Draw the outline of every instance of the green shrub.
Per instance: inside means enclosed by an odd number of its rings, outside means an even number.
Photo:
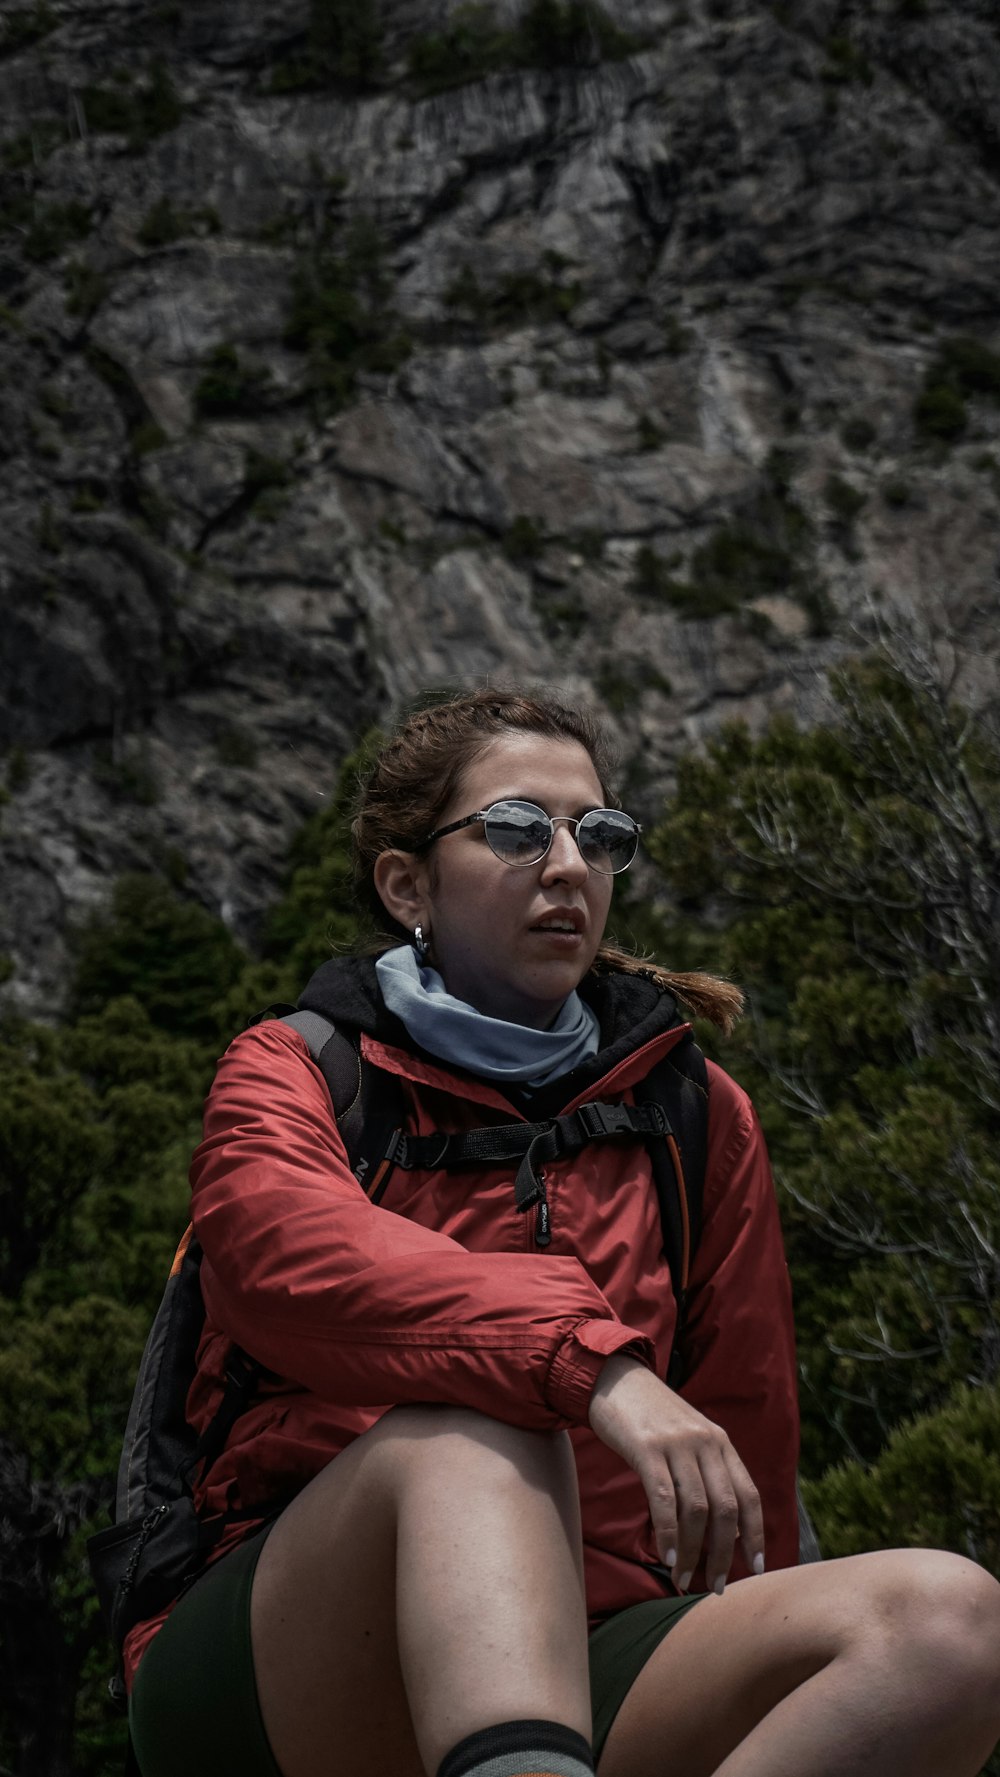
[[[664,441],[665,434],[647,413],[643,412],[639,418],[637,430],[639,449],[644,452],[657,450]]]
[[[106,503],[106,494],[99,484],[92,482],[83,482],[76,489],[71,500],[71,511],[79,513],[91,513],[102,509]]]
[[[52,9],[42,2],[29,7],[13,8],[0,15],[0,57],[13,54],[28,47],[56,29],[59,21]]]
[[[126,993],[135,998],[156,1027],[177,1036],[213,1038],[220,1033],[214,1007],[239,976],[245,960],[242,950],[220,920],[195,901],[181,898],[158,877],[133,873],[118,880],[108,912],[91,919],[79,934],[77,974],[72,998],[75,1016],[100,1012],[108,1002]]]
[[[133,454],[137,456],[147,454],[160,448],[168,442],[167,434],[158,423],[150,419],[139,422],[129,433],[129,445]]]
[[[119,800],[142,807],[153,807],[160,800],[161,786],[145,737],[139,737],[118,746],[114,749],[107,743],[100,743],[95,751],[93,769],[95,780],[103,785]],[[159,534],[160,528],[151,516],[148,493],[140,497],[141,510],[154,531]]]
[[[865,451],[874,441],[877,435],[875,426],[863,416],[855,416],[846,420],[841,429],[840,436],[846,447],[854,451]]]
[[[923,387],[914,407],[914,418],[918,431],[930,438],[950,444],[965,433],[968,420],[966,401],[978,397],[1000,403],[1000,355],[976,339],[966,336],[957,336],[943,343],[925,375]]]
[[[285,987],[271,999],[294,997],[309,974],[331,954],[332,948],[357,946],[366,922],[358,917],[352,883],[350,824],[358,778],[370,763],[372,749],[382,737],[372,730],[345,760],[324,804],[296,835],[289,854],[289,870],[282,898],[269,910],[261,936],[261,952],[266,964],[281,971]]]
[[[415,39],[409,50],[409,73],[424,93],[435,93],[481,78],[486,74],[504,66],[510,56],[512,33],[505,31],[497,24],[492,6],[484,4],[470,4],[457,7],[441,30]]]
[[[74,260],[67,267],[64,278],[67,313],[90,319],[109,292],[110,286],[106,276],[86,261]]]
[[[1000,355],[976,339],[958,335],[944,344],[935,362],[935,372],[968,398],[981,394],[995,401],[1000,400]]]
[[[244,475],[244,492],[254,495],[266,489],[286,487],[292,478],[290,467],[281,459],[250,448],[246,456]]]
[[[310,0],[309,20],[303,51],[278,64],[271,76],[271,91],[286,92],[341,85],[351,88],[363,88],[376,82],[382,70],[383,54],[383,33],[378,0],[314,0]]]
[[[519,514],[514,520],[502,538],[502,548],[509,559],[515,562],[525,562],[536,558],[541,552],[544,546],[544,533],[537,523],[527,515]]]
[[[827,59],[821,71],[822,79],[833,86],[857,81],[866,86],[871,85],[875,73],[867,57],[845,34],[834,34],[828,38],[825,46]]]
[[[894,509],[901,509],[910,503],[912,496],[912,488],[910,484],[900,478],[891,478],[882,483],[880,490],[881,496],[886,505]]]
[[[654,689],[666,696],[673,695],[670,681],[647,659],[605,661],[599,668],[595,682],[599,695],[613,713],[620,716],[635,708],[644,690]]]
[[[137,237],[142,245],[152,248],[170,244],[194,232],[217,233],[221,227],[219,216],[211,206],[192,208],[175,208],[168,196],[162,196],[148,211],[137,232]]]
[[[831,613],[812,570],[813,541],[811,524],[790,490],[795,461],[791,452],[775,449],[770,453],[758,492],[739,517],[719,527],[692,555],[685,579],[674,573],[681,561],[665,562],[650,545],[642,545],[636,556],[633,584],[638,597],[671,604],[685,618],[703,619],[737,611],[759,597],[780,593],[797,601],[809,616],[812,633],[826,633]]]
[[[131,150],[137,153],[154,138],[176,127],[184,113],[166,65],[160,58],[150,65],[146,82],[138,86],[131,85],[127,76],[110,85],[91,84],[82,89],[81,99],[88,128],[96,134],[106,133],[125,135]]]
[[[235,346],[228,342],[221,342],[209,352],[205,360],[205,368],[194,390],[194,404],[198,415],[207,418],[234,417],[258,412],[269,390],[271,372],[265,367],[248,365],[241,359]]]
[[[824,486],[824,496],[831,515],[840,525],[851,526],[866,502],[866,496],[851,483],[836,474],[831,474],[827,479]]]
[[[41,508],[37,524],[37,540],[40,548],[48,554],[57,555],[61,552],[63,544],[61,525],[50,502],[44,502]]]
[[[383,244],[370,220],[359,218],[350,225],[340,253],[326,247],[300,260],[293,273],[291,305],[283,336],[286,345],[309,356],[308,385],[321,399],[339,405],[349,398],[359,372],[392,373],[409,355],[413,343],[401,327],[391,303],[392,281],[385,264]]]
[[[603,60],[621,59],[642,47],[645,39],[621,30],[597,0],[529,0],[514,25],[501,25],[491,4],[470,4],[458,7],[441,30],[418,38],[411,44],[409,62],[410,75],[424,93],[440,92],[504,69],[593,65]]]
[[[580,594],[572,588],[547,586],[535,580],[532,587],[532,602],[543,631],[550,639],[557,640],[564,638],[575,640],[584,632],[588,622],[588,610]]]
[[[91,232],[92,220],[90,207],[76,200],[63,204],[47,206],[37,210],[23,240],[23,251],[28,258],[40,262],[55,257],[70,244],[84,240]]]
[[[687,580],[677,579],[652,547],[645,545],[638,551],[634,584],[640,596],[674,605],[682,616],[703,619],[734,611],[761,594],[792,591],[795,583],[795,568],[788,551],[760,539],[750,527],[735,522],[721,527],[693,553]]]
[[[995,1573],[1000,1573],[1000,1392],[995,1388],[973,1389],[959,1386],[939,1411],[903,1423],[894,1430],[876,1461],[869,1466],[854,1462],[834,1468],[805,1488],[810,1513],[814,1514],[824,1554],[833,1558],[893,1546],[945,1548],[970,1556]]]
[[[0,168],[11,171],[23,171],[37,167],[58,147],[68,139],[68,130],[64,123],[49,117],[38,116],[32,119],[29,128],[10,137],[0,145]]]
[[[928,382],[914,404],[914,418],[917,430],[929,438],[951,443],[963,435],[967,426],[968,418],[966,406],[961,394],[954,388],[943,382]]]
[[[8,756],[6,768],[6,788],[14,795],[29,787],[32,777],[32,766],[28,755],[23,746],[17,745],[12,748]]]
[[[521,53],[526,63],[542,67],[578,64],[589,65],[602,60],[622,59],[642,46],[642,39],[621,29],[603,7],[592,0],[530,0],[523,13],[518,28]]]
[[[221,764],[229,768],[253,769],[258,762],[259,750],[255,736],[245,725],[234,722],[223,727],[216,736],[215,745],[216,756]]]
[[[466,263],[445,291],[444,298],[446,305],[484,328],[516,326],[530,322],[546,322],[567,317],[579,301],[580,287],[577,282],[563,283],[557,278],[562,262],[555,255],[547,255],[549,276],[531,270],[509,273],[494,287],[481,286],[472,267]]]
[[[603,558],[607,539],[605,534],[601,529],[594,527],[584,527],[567,533],[565,541],[567,548],[583,557],[586,562],[597,562]]]
[[[15,235],[23,238],[32,225],[34,210],[30,186],[25,183],[22,188],[21,182],[8,182],[8,188],[0,208],[0,234]]]

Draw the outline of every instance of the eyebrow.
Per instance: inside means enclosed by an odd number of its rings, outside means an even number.
[[[541,808],[552,818],[551,811],[537,795],[521,790],[516,790],[493,796],[481,806],[485,809],[500,801],[524,801]],[[603,802],[595,802],[591,800],[586,800],[576,804],[574,809],[563,809],[558,812],[574,819],[581,818],[587,812],[606,806]]]

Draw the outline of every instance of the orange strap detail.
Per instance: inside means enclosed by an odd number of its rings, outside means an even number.
[[[169,1275],[171,1278],[178,1274],[183,1260],[193,1235],[193,1225],[189,1223],[177,1248],[171,1267]]]
[[[691,1235],[686,1183],[680,1151],[675,1137],[672,1132],[667,1134],[666,1138],[677,1180],[679,1201],[682,1224],[682,1243],[681,1288],[686,1291],[689,1283],[690,1251]]]
[[[381,1162],[374,1175],[370,1184],[365,1186],[366,1192],[370,1198],[374,1196],[376,1190],[392,1164],[387,1158]]]

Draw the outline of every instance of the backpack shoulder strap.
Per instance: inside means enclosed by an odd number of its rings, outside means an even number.
[[[675,1388],[683,1377],[683,1336],[691,1268],[701,1234],[708,1133],[708,1087],[705,1057],[690,1033],[670,1051],[636,1090],[637,1101],[657,1103],[667,1119],[668,1132],[664,1141],[653,1140],[649,1149],[663,1232],[664,1251],[678,1311],[667,1381]]]
[[[305,1040],[313,1058],[323,1074],[352,1170],[372,1200],[377,1202],[384,1191],[391,1168],[389,1156],[404,1125],[403,1091],[395,1077],[363,1060],[358,1043],[321,1015],[307,1010],[283,1013],[281,1020],[297,1031]]]

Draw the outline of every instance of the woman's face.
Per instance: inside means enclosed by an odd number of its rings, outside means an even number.
[[[592,872],[581,857],[572,828],[558,823],[549,852],[536,864],[513,868],[492,854],[479,822],[435,841],[427,858],[424,890],[432,961],[451,993],[487,1014],[538,1028],[547,1028],[591,965],[603,936],[611,898],[611,877]],[[434,825],[442,826],[502,799],[516,798],[537,804],[549,814],[579,817],[606,801],[591,759],[581,744],[513,732],[497,739],[465,770],[453,797]],[[554,929],[552,921],[571,922],[573,931]]]

